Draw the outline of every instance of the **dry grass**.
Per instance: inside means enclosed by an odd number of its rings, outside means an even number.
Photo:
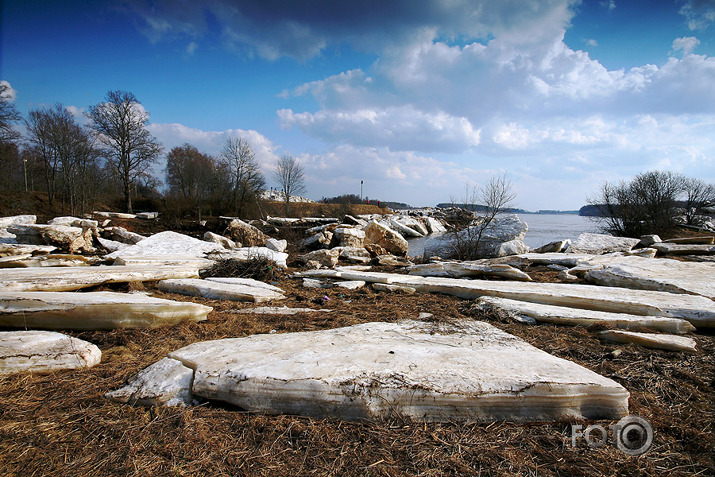
[[[264,256],[257,254],[253,256],[249,256],[249,260],[229,259],[219,260],[211,267],[201,272],[201,278],[214,277],[224,277],[247,278],[268,282],[275,280],[281,275],[281,271],[277,266],[275,262]]]
[[[157,296],[205,303],[215,308],[208,321],[158,329],[67,333],[97,344],[103,350],[103,362],[90,370],[56,373],[44,376],[22,374],[0,377],[0,476],[53,475],[72,476],[137,475],[167,476],[280,475],[629,475],[714,475],[713,401],[715,341],[712,336],[695,336],[701,353],[690,355],[620,345],[624,352],[614,359],[611,353],[617,346],[600,342],[592,330],[551,325],[527,326],[495,320],[493,324],[557,356],[569,359],[622,383],[631,393],[630,412],[649,419],[655,430],[654,448],[641,457],[628,457],[610,445],[597,449],[570,446],[570,422],[523,424],[505,422],[428,424],[411,422],[398,416],[379,422],[354,423],[297,417],[251,414],[221,403],[206,402],[193,408],[137,408],[108,401],[103,394],[118,387],[133,374],[177,348],[197,341],[262,333],[326,329],[372,321],[397,321],[430,311],[438,321],[476,316],[465,301],[442,295],[397,295],[364,289],[352,292],[339,289],[318,290],[301,288],[299,281],[282,277],[279,284],[290,295],[283,305],[304,307],[320,301],[320,307],[334,309],[333,313],[275,316],[234,313],[250,304],[189,298],[161,292],[148,283],[146,288]],[[605,427],[613,422],[599,421]]]

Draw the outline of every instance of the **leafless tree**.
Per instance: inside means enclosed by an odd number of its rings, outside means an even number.
[[[57,104],[50,108],[42,108],[30,111],[26,120],[27,138],[29,142],[39,154],[44,166],[46,183],[49,200],[52,204],[58,191],[62,193],[62,203],[69,202],[70,211],[73,215],[79,206],[85,205],[83,198],[86,182],[86,170],[97,158],[97,152],[90,134],[78,124],[72,115],[62,104]]]
[[[511,181],[504,175],[493,177],[486,183],[481,186],[466,184],[463,204],[469,213],[462,215],[461,223],[457,224],[451,233],[452,237],[451,245],[454,256],[461,260],[474,260],[482,257],[487,254],[485,250],[483,241],[485,233],[498,215],[510,208],[516,196],[512,191]]]
[[[297,195],[305,192],[305,181],[304,174],[301,164],[292,156],[288,155],[284,155],[277,160],[276,169],[274,175],[275,179],[278,183],[284,199],[285,205],[285,213],[288,217],[290,213],[290,205],[291,195]]]
[[[17,144],[13,142],[8,142],[0,141],[0,190],[6,191],[11,190],[24,190],[23,179],[24,166],[19,148]]]
[[[246,213],[248,205],[255,200],[259,192],[264,188],[265,180],[250,144],[244,138],[228,138],[220,156],[220,161],[232,177],[232,204],[234,214],[240,217]]]
[[[0,83],[0,142],[10,142],[19,138],[20,134],[12,128],[12,123],[16,122],[21,120],[21,116],[15,107],[12,101],[10,87],[6,84]]]
[[[132,209],[131,189],[134,182],[140,175],[145,174],[151,164],[155,162],[163,149],[157,140],[146,128],[149,121],[149,115],[132,93],[121,91],[109,91],[104,102],[91,106],[88,115],[91,122],[91,128],[96,132],[99,141],[103,147],[103,153],[107,161],[115,171],[121,183],[127,211],[131,213]]]
[[[697,216],[700,214],[703,207],[715,204],[715,186],[712,184],[708,184],[699,179],[691,178],[684,179],[684,206],[687,225],[697,225]]]
[[[688,179],[681,174],[668,171],[649,171],[637,175],[631,181],[622,181],[617,184],[605,183],[597,196],[588,199],[589,204],[596,207],[601,215],[595,219],[601,221],[604,230],[617,236],[639,237],[645,234],[666,234],[676,227],[681,205],[680,199],[687,196]]]
[[[201,221],[202,206],[207,203],[212,196],[231,191],[230,187],[223,187],[223,182],[221,176],[224,171],[213,157],[199,152],[197,148],[187,143],[180,147],[173,148],[167,156],[166,177],[168,188],[168,195],[188,203],[198,216]]]

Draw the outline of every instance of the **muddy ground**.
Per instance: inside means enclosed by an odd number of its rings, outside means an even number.
[[[152,284],[134,284],[104,288],[113,290],[144,289],[157,296],[198,302],[215,307],[207,321],[151,330],[66,332],[100,346],[103,353],[102,363],[89,370],[61,372],[43,376],[23,373],[0,378],[0,476],[99,476],[110,475],[155,476],[312,475],[652,475],[714,475],[713,401],[715,381],[715,340],[712,335],[695,335],[700,353],[686,354],[604,343],[596,337],[596,330],[552,325],[521,325],[478,313],[469,301],[447,296],[428,294],[411,295],[358,290],[303,288],[300,281],[283,274],[274,281],[289,294],[280,305],[334,309],[331,313],[278,316],[241,314],[234,312],[251,304],[191,298],[161,292]],[[571,424],[610,426],[616,421],[571,421],[525,424],[505,422],[428,424],[412,422],[397,415],[379,422],[352,422],[254,414],[221,403],[205,402],[190,408],[143,408],[110,402],[103,393],[120,387],[128,378],[175,349],[197,341],[262,333],[319,330],[373,321],[393,321],[415,317],[424,312],[433,313],[433,320],[483,319],[548,352],[576,362],[622,384],[631,392],[630,412],[649,420],[654,430],[653,447],[638,458],[625,455],[610,443],[599,449],[587,447],[583,440],[571,447]],[[555,272],[539,269],[533,274],[540,280],[555,281]]]

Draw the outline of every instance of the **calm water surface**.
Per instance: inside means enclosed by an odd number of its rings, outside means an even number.
[[[520,219],[527,223],[529,228],[524,239],[525,244],[534,249],[553,241],[569,239],[574,240],[582,233],[590,232],[595,233],[599,232],[597,223],[586,217],[573,214],[519,214]],[[409,244],[409,254],[413,256],[420,255],[424,252],[424,240],[434,236],[434,235],[423,238],[417,238],[408,240]]]
[[[598,224],[587,217],[569,214],[519,214],[520,219],[528,224],[529,229],[524,239],[525,244],[532,248],[537,248],[552,241],[568,239],[575,240],[581,233],[599,233]]]

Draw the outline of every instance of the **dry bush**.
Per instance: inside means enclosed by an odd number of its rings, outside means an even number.
[[[249,256],[248,260],[241,260],[233,258],[218,261],[211,268],[202,271],[201,278],[212,277],[226,277],[249,278],[261,281],[268,282],[276,280],[280,275],[280,269],[275,262],[264,256],[257,254]]]

